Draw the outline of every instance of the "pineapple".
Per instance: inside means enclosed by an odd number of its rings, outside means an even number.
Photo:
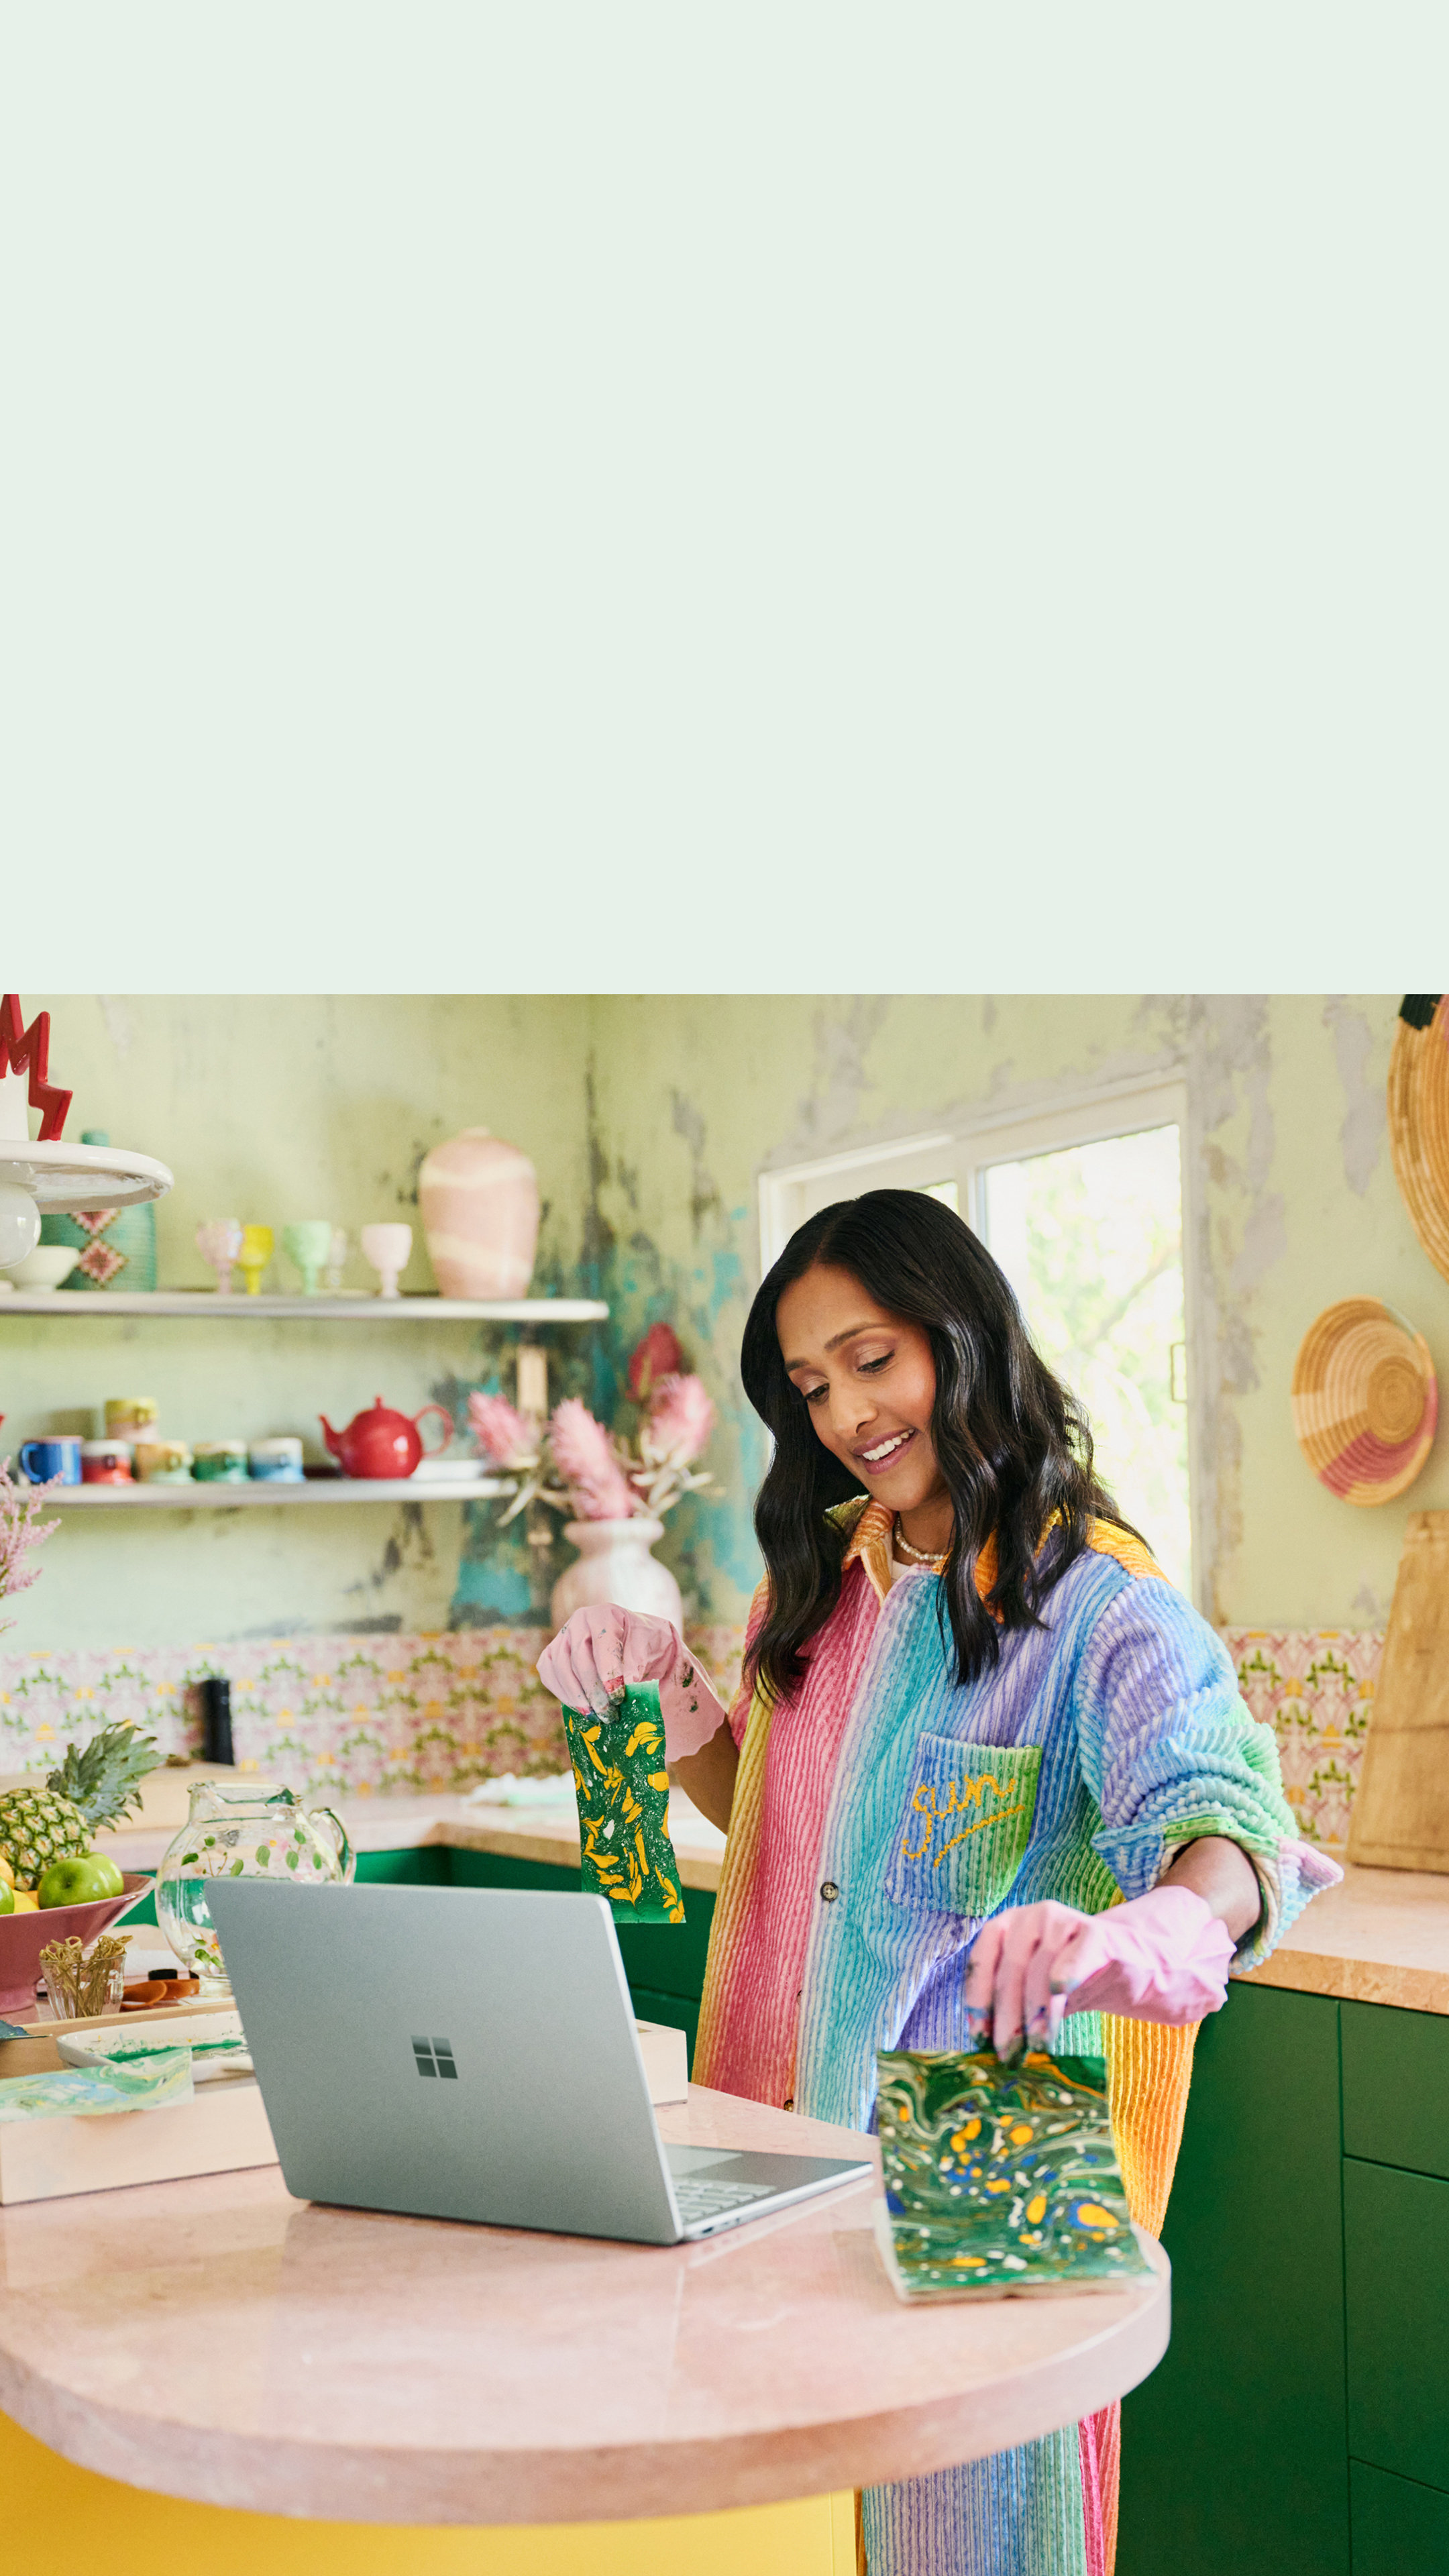
[[[44,1787],[21,1787],[0,1795],[0,1856],[10,1864],[16,1890],[31,1891],[54,1861],[86,1853],[96,1830],[114,1821],[139,1801],[139,1782],[161,1759],[156,1743],[127,1722],[105,1729],[85,1747],[69,1746],[59,1769],[48,1776]]]

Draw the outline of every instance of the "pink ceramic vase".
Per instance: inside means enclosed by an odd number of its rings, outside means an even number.
[[[429,1152],[419,1172],[418,1197],[429,1254],[441,1293],[446,1297],[497,1300],[525,1297],[532,1275],[540,1217],[539,1191],[533,1165],[519,1149],[495,1138],[485,1128],[471,1128]]]

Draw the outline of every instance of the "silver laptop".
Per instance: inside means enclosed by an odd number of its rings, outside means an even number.
[[[611,1912],[603,1898],[575,1893],[345,1885],[304,1888],[234,1879],[206,1889],[288,2190],[299,2198],[344,2206],[664,2245],[708,2236],[871,2173],[869,2162],[665,2144],[657,2127]]]

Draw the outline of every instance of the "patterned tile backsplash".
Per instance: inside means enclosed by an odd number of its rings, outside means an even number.
[[[1233,1629],[1223,1632],[1247,1705],[1256,1719],[1271,1726],[1277,1739],[1286,1797],[1298,1818],[1303,1838],[1342,1859],[1385,1640],[1383,1631],[1285,1631]]]
[[[203,1739],[199,1684],[220,1673],[231,1681],[233,1747],[238,1765],[294,1787],[360,1794],[465,1788],[486,1776],[556,1773],[567,1761],[558,1707],[533,1669],[550,1631],[500,1627],[414,1636],[363,1634],[125,1652],[71,1650],[0,1655],[0,1774],[53,1767],[68,1742],[80,1742],[120,1719],[146,1727],[163,1752],[198,1757]],[[689,1640],[709,1671],[734,1690],[743,1649],[743,1630],[702,1627]]]
[[[486,1776],[556,1772],[566,1761],[558,1710],[533,1670],[548,1630],[499,1627],[423,1636],[348,1635],[131,1652],[67,1651],[0,1655],[0,1773],[52,1768],[64,1746],[122,1718],[147,1726],[164,1753],[198,1755],[202,1741],[198,1683],[216,1673],[231,1680],[234,1747],[239,1766],[301,1788],[358,1794],[463,1788]],[[1224,1635],[1253,1717],[1272,1726],[1279,1745],[1285,1788],[1305,1839],[1341,1856],[1383,1647],[1383,1632],[1233,1630]],[[691,1630],[690,1643],[723,1690],[736,1688],[745,1632],[732,1626]]]

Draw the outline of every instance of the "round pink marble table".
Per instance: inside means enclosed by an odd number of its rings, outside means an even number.
[[[82,2196],[0,2212],[0,2409],[65,2457],[130,2484],[212,2504],[351,2522],[497,2525],[711,2512],[899,2478],[1015,2444],[1099,2408],[1149,2374],[1168,2344],[1170,2275],[1159,2248],[1150,2286],[1089,2296],[906,2309],[888,2285],[870,2234],[871,2185],[864,2183],[689,2248],[654,2249],[327,2209],[293,2201],[273,2168]],[[848,2134],[699,2088],[658,2116],[665,2135],[705,2143],[840,2152]]]

